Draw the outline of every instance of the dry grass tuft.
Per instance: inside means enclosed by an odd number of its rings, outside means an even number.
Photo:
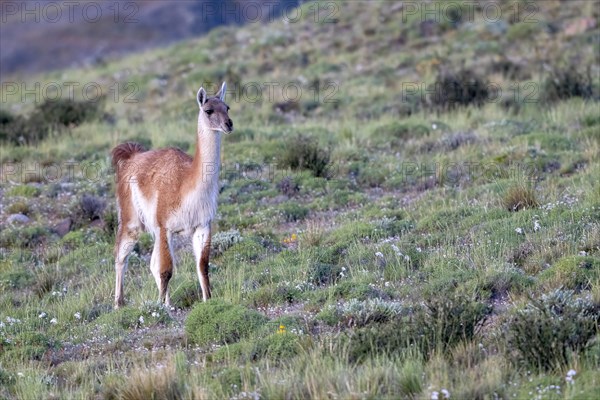
[[[502,199],[503,206],[509,211],[514,212],[526,209],[537,208],[539,205],[534,189],[525,183],[517,183],[507,189]]]

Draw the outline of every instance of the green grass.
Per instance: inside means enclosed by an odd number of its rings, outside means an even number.
[[[27,147],[1,142],[0,163],[24,163],[25,173],[0,178],[0,398],[314,398],[431,398],[436,391],[439,398],[504,398],[589,399],[600,393],[600,354],[597,319],[600,296],[600,152],[598,100],[573,98],[534,102],[490,103],[432,110],[420,93],[437,79],[439,69],[467,70],[501,85],[506,94],[531,81],[544,82],[541,64],[564,69],[571,59],[598,71],[594,40],[599,28],[568,39],[550,32],[574,21],[575,15],[592,15],[592,2],[576,2],[538,2],[537,24],[529,26],[505,3],[507,31],[499,34],[476,10],[474,23],[443,21],[428,38],[418,15],[409,15],[404,23],[395,2],[339,2],[337,23],[314,23],[309,2],[301,7],[305,18],[296,23],[223,27],[205,37],[69,73],[69,80],[112,82],[127,69],[127,80],[140,83],[139,103],[107,102],[104,108],[117,122],[89,121]],[[145,233],[134,249],[125,278],[126,307],[114,312],[114,226],[117,219],[109,150],[120,141],[137,140],[151,147],[175,146],[194,153],[197,105],[193,97],[201,81],[237,78],[242,82],[297,82],[307,96],[285,113],[274,107],[285,100],[277,90],[273,101],[253,102],[227,95],[236,130],[223,138],[218,216],[214,222],[210,270],[213,299],[203,304],[190,245],[176,241],[176,271],[169,287],[174,311],[156,304],[158,292],[148,269],[153,238]],[[311,86],[337,82],[336,103],[312,98]],[[174,71],[160,98],[149,87],[157,71]],[[84,196],[107,204],[85,218],[81,215]],[[49,180],[43,167],[72,168],[72,176]],[[420,92],[407,99],[401,99],[404,82],[423,83]],[[31,219],[26,225],[7,223],[8,215],[21,212]],[[9,101],[3,107],[25,115],[34,108]],[[72,218],[72,231],[61,237],[55,225]],[[34,79],[43,82],[58,79],[51,73]],[[569,370],[576,371],[572,383],[565,381]]]

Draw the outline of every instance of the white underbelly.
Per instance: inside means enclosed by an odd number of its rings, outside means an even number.
[[[145,198],[141,192],[137,183],[131,183],[131,191],[133,206],[140,220],[149,232],[153,233],[156,229],[157,225],[156,215],[157,205],[157,197],[149,199]]]
[[[184,198],[179,209],[173,212],[167,221],[167,229],[174,232],[183,232],[190,235],[196,228],[209,225],[216,215],[217,203],[217,196],[215,192],[212,196],[208,193],[203,196],[195,193],[189,195]]]

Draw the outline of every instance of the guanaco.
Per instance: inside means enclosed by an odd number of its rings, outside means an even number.
[[[196,260],[196,267],[204,301],[211,297],[209,278],[209,259],[211,235],[211,222],[216,215],[220,161],[221,133],[232,133],[233,123],[228,114],[230,107],[225,103],[226,85],[225,81],[215,97],[209,97],[202,86],[197,93],[197,101],[199,108],[195,154],[193,158],[180,149],[170,148],[146,151],[140,144],[131,142],[121,144],[112,149],[112,164],[116,174],[116,195],[118,214],[118,227],[115,246],[115,268],[116,274],[115,309],[124,304],[123,281],[129,255],[144,229],[154,237],[154,245],[151,257],[150,268],[159,291],[159,301],[170,306],[168,285],[173,273],[173,253],[172,242],[173,234],[178,233],[192,236],[193,248]]]

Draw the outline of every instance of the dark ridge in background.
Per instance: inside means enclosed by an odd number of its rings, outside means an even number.
[[[188,38],[200,36],[221,25],[243,24],[251,22],[269,22],[298,5],[300,0],[156,0],[149,1],[85,0],[74,1],[79,5],[68,6],[64,0],[9,1],[0,0],[0,80],[14,74],[22,75],[52,70],[98,64],[102,63],[107,59],[124,54],[166,45]],[[101,11],[101,16],[96,18],[97,6]],[[61,14],[57,13],[56,5],[61,6]],[[73,18],[70,17],[69,7],[71,7]],[[35,10],[29,13],[25,10]]]

